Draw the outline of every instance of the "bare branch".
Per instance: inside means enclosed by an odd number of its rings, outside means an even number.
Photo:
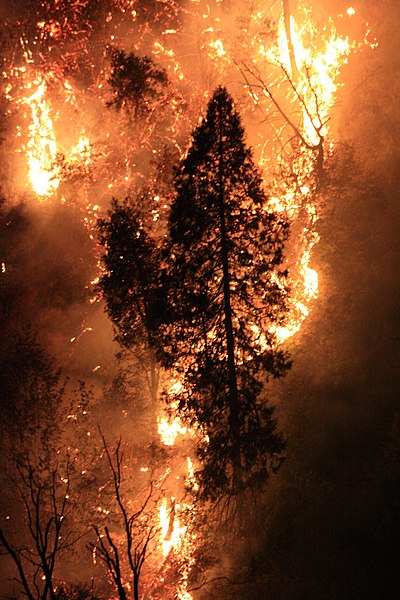
[[[122,442],[119,438],[113,453],[111,452],[108,444],[100,428],[98,428],[101,437],[113,484],[113,495],[118,508],[117,513],[120,518],[124,536],[124,543],[117,542],[115,534],[111,531],[108,525],[103,526],[103,534],[99,526],[93,525],[98,540],[96,544],[90,543],[89,547],[98,551],[100,559],[105,563],[117,589],[121,600],[126,598],[126,593],[123,584],[122,561],[124,557],[128,564],[133,580],[134,596],[135,600],[139,599],[139,583],[142,568],[148,555],[149,544],[159,530],[149,524],[149,517],[141,520],[147,509],[149,502],[153,495],[153,485],[151,481],[145,497],[138,509],[131,513],[125,503],[122,491],[122,457],[121,448]]]
[[[0,529],[0,542],[5,548],[17,567],[20,578],[20,582],[22,585],[29,600],[35,600],[35,598],[31,592],[20,557],[19,551],[12,546],[5,535],[2,529]]]

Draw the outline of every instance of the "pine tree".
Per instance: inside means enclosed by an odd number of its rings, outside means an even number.
[[[191,147],[177,169],[174,182],[176,195],[171,208],[169,223],[170,240],[166,260],[169,264],[169,321],[162,326],[160,359],[164,365],[177,371],[182,385],[181,391],[174,397],[180,414],[200,429],[203,441],[199,443],[198,452],[201,466],[198,475],[202,497],[216,500],[225,495],[231,496],[267,477],[280,462],[279,457],[284,447],[284,440],[277,432],[272,408],[268,406],[262,393],[267,377],[280,378],[291,365],[287,354],[277,347],[273,327],[282,322],[286,309],[287,291],[284,272],[279,270],[283,257],[283,247],[288,231],[286,222],[269,210],[260,175],[253,162],[251,150],[246,147],[240,118],[226,89],[219,87],[209,103],[206,117],[194,132]]]

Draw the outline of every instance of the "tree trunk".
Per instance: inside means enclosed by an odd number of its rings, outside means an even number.
[[[158,399],[159,377],[159,365],[155,357],[153,350],[149,349],[150,361],[150,392],[152,407],[153,410],[156,414],[158,407]]]
[[[119,580],[116,582],[117,586],[118,593],[120,600],[128,600],[128,598],[125,589],[124,589],[121,581]]]
[[[233,483],[234,493],[236,493],[241,489],[243,481],[243,476],[240,452],[240,431],[237,374],[235,358],[235,343],[233,330],[231,300],[229,260],[228,244],[225,215],[224,170],[223,134],[220,116],[219,131],[219,213],[221,239],[221,257],[223,276],[224,318],[227,348],[228,379],[229,397],[229,416],[228,414],[232,451]]]
[[[134,600],[139,600],[139,577],[138,575],[134,575],[133,584],[133,588]]]
[[[291,14],[289,0],[283,0],[283,12],[285,32],[286,36],[289,56],[291,69],[291,77],[295,83],[299,78],[299,73],[296,61],[294,48],[292,40],[291,31],[290,20]]]

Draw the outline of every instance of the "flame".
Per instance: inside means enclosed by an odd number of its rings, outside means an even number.
[[[83,163],[87,168],[91,163],[92,159],[91,152],[91,144],[89,139],[86,134],[85,130],[83,130],[76,145],[71,148],[69,155],[71,161],[83,161]],[[98,208],[97,204],[94,208]]]
[[[342,37],[338,35],[332,21],[330,21],[330,35],[325,39],[315,39],[318,31],[308,10],[304,9],[304,17],[303,24],[299,25],[291,14],[290,19],[290,34],[293,47],[295,61],[298,72],[293,73],[293,64],[290,58],[287,36],[285,31],[283,15],[279,23],[277,43],[275,47],[267,48],[261,44],[259,53],[271,60],[276,64],[282,66],[296,87],[295,93],[302,105],[302,126],[310,144],[318,144],[319,140],[317,129],[322,135],[326,135],[328,131],[326,123],[338,86],[338,75],[353,46],[350,42],[348,37]]]
[[[357,46],[347,36],[339,36],[331,18],[320,29],[315,22],[309,2],[299,2],[296,11],[301,22],[290,15],[290,39],[285,26],[284,14],[280,16],[275,44],[255,43],[260,58],[265,60],[265,80],[278,96],[278,103],[285,106],[288,101],[291,108],[285,110],[301,133],[304,143],[301,156],[293,161],[291,177],[273,191],[271,205],[275,209],[286,213],[292,223],[303,222],[301,238],[295,243],[300,246],[299,257],[294,268],[295,278],[291,283],[290,313],[286,325],[274,328],[279,344],[299,331],[304,320],[310,313],[312,301],[318,298],[319,290],[318,271],[312,267],[312,250],[320,239],[316,227],[319,216],[317,212],[314,151],[318,148],[322,151],[325,139],[329,134],[329,119],[339,84],[340,68],[347,62],[349,54]],[[264,89],[264,93],[251,93],[251,99],[256,105],[270,101],[270,95]],[[271,63],[276,66],[275,79],[267,74],[271,69]],[[283,135],[286,124],[277,130],[277,140]],[[268,172],[270,159],[262,159],[261,163]],[[351,6],[346,13],[352,17],[355,12]],[[261,13],[256,16],[261,22],[265,15]],[[332,137],[331,142],[326,151],[332,147]],[[282,94],[286,96],[286,100],[282,100]],[[260,69],[264,68],[261,61]]]
[[[185,559],[185,567],[181,575],[181,579],[176,591],[176,598],[179,600],[192,600],[192,595],[187,591],[188,583],[188,578],[194,562],[192,555],[192,550],[195,539],[193,536],[189,540],[187,535],[188,531],[186,526],[181,523],[181,515],[183,512],[191,509],[190,505],[177,503],[172,495],[169,499],[164,498],[160,506],[159,513],[159,519],[161,531],[161,549],[163,557],[166,558],[172,550],[180,553]]]
[[[176,418],[171,421],[166,416],[162,416],[158,418],[158,432],[161,438],[163,444],[170,446],[174,445],[175,441],[179,434],[185,435],[188,431],[187,427],[182,425],[180,419]]]
[[[29,106],[31,113],[31,123],[28,128],[28,132],[29,138],[26,149],[28,166],[28,172],[34,192],[40,196],[45,196],[51,194],[58,188],[60,181],[54,168],[54,163],[57,152],[57,145],[53,127],[53,123],[50,114],[50,109],[45,97],[47,87],[45,81],[39,78],[33,82],[32,87],[36,84],[36,89],[29,97],[24,100],[24,103]]]
[[[347,36],[343,37],[338,34],[331,18],[322,31],[318,28],[311,14],[310,4],[299,7],[299,12],[303,15],[302,24],[298,24],[293,15],[290,15],[290,41],[293,47],[294,61],[298,71],[293,73],[293,61],[290,56],[289,49],[289,42],[282,15],[278,24],[278,32],[276,44],[270,47],[260,44],[258,53],[279,67],[283,67],[285,72],[291,79],[295,87],[293,101],[300,101],[302,106],[303,120],[303,127],[309,137],[310,143],[318,143],[315,129],[322,126],[323,134],[327,134],[327,128],[324,124],[334,101],[334,97],[338,87],[340,70],[347,61],[349,55],[355,45]]]
[[[26,159],[28,179],[34,193],[41,197],[45,197],[55,193],[59,188],[61,181],[61,171],[57,163],[60,145],[57,141],[52,117],[53,109],[49,98],[49,89],[48,82],[57,82],[64,96],[66,104],[76,104],[73,88],[67,80],[60,83],[52,72],[42,75],[31,66],[32,61],[28,52],[25,57],[28,66],[14,67],[7,72],[2,73],[4,79],[8,80],[5,90],[5,95],[8,100],[26,108],[22,116],[28,123],[24,128],[27,132],[27,141],[22,140],[20,152],[25,154]],[[86,132],[82,129],[78,142],[63,153],[70,166],[78,165],[81,172],[88,172],[93,159],[91,144]],[[17,124],[17,137],[22,138],[23,128]]]
[[[191,434],[192,432],[188,427],[184,425],[178,415],[172,418],[164,414],[157,417],[158,427],[158,433],[163,444],[169,446],[173,446],[178,436],[181,435]],[[179,381],[174,381],[170,386],[168,390],[168,395],[172,397],[182,389],[182,383]],[[171,410],[177,410],[176,404],[172,403],[171,406]]]
[[[179,512],[180,508],[181,508],[179,504],[175,504],[175,498],[171,497],[170,501],[168,502],[167,498],[164,498],[160,507],[159,514],[159,520],[161,528],[162,540],[162,551],[164,556],[168,556],[172,548],[178,548],[182,538],[188,528],[180,525]]]
[[[215,55],[219,58],[221,58],[227,55],[227,53],[225,49],[224,48],[223,42],[219,39],[213,42],[210,42],[209,47],[214,51]]]
[[[180,600],[192,600],[191,594],[187,591],[188,579],[193,563],[192,553],[194,541],[193,537],[188,537],[188,528],[182,521],[183,512],[193,510],[193,506],[183,503],[177,503],[174,496],[164,497],[159,509],[159,520],[161,532],[161,553],[166,558],[172,550],[179,552],[185,560],[185,565],[177,591],[175,596]],[[173,446],[178,436],[192,435],[194,431],[183,425],[178,417],[171,418],[161,415],[158,419],[158,432],[163,443],[168,446]],[[191,484],[194,490],[199,489],[195,479],[193,463],[190,457],[187,457],[185,466],[186,472],[186,481]],[[182,389],[182,382],[174,380],[169,387],[168,393],[171,397]]]

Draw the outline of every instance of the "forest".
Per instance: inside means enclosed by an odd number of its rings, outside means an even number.
[[[398,398],[400,379],[399,247],[400,205],[399,101],[400,9],[396,0],[354,2],[313,0],[16,0],[10,5],[1,0],[0,187],[0,447],[0,600],[389,600],[400,595],[400,416]]]

